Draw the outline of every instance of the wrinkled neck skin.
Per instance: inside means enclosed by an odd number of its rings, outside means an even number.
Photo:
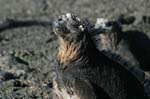
[[[90,58],[94,55],[94,47],[91,46],[93,46],[92,41],[89,36],[88,38],[87,35],[83,35],[77,38],[73,38],[73,36],[71,40],[71,38],[68,40],[66,40],[59,38],[59,45],[60,43],[59,47],[58,56],[58,61],[61,62],[59,63],[63,65],[63,69],[67,69],[69,67],[73,65],[71,64],[78,65],[88,65],[92,64],[92,60],[90,60],[94,58]]]

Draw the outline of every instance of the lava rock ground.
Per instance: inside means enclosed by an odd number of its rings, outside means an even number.
[[[52,26],[46,27],[30,26],[32,27],[26,27],[13,29],[9,29],[0,33],[0,99],[23,99],[21,98],[28,99],[51,99],[51,86],[52,88],[51,79],[51,67],[55,65],[55,58],[57,50],[56,50],[58,45],[57,40],[55,36],[52,32]],[[63,13],[70,12],[77,14],[83,18],[87,18],[91,22],[95,22],[97,18],[101,17],[111,19],[117,19],[123,17],[127,22],[130,17],[134,19],[132,23],[124,26],[124,29],[129,30],[138,30],[143,32],[150,36],[150,0],[0,0],[0,23],[7,19],[28,20],[42,20],[46,21],[48,20],[52,21],[59,15]]]

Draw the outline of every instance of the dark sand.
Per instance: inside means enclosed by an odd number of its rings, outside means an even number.
[[[0,99],[23,99],[21,98],[28,99],[51,99],[51,66],[55,66],[55,58],[57,50],[57,40],[55,36],[52,32],[52,26],[46,27],[30,26],[32,27],[27,27],[21,28],[11,29],[1,32],[0,33]],[[0,23],[7,19],[32,20],[32,19],[37,20],[52,21],[60,14],[68,12],[72,12],[84,18],[88,18],[90,22],[94,23],[98,17],[102,17],[110,19],[116,19],[121,16],[128,17],[132,16],[136,19],[132,24],[124,26],[124,30],[138,30],[143,32],[150,36],[150,0],[0,0]]]

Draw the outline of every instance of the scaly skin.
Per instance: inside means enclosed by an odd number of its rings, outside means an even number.
[[[53,26],[55,34],[58,36],[59,42],[60,44],[58,52],[58,64],[55,68],[54,72],[53,73],[53,91],[54,99],[146,99],[146,98],[143,87],[134,75],[133,75],[126,69],[118,63],[104,55],[101,51],[98,50],[88,30],[88,25],[87,25],[79,18],[72,14],[68,13],[65,15],[60,16],[56,21],[55,20]]]

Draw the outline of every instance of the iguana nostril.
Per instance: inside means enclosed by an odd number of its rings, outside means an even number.
[[[58,18],[58,21],[62,21],[62,18]]]

